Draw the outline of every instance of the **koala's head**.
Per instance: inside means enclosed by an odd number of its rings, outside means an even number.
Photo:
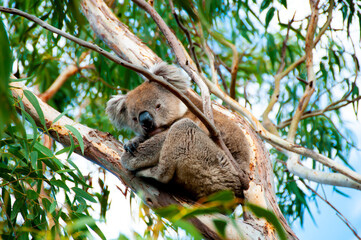
[[[145,82],[125,95],[120,95],[114,96],[108,101],[106,111],[110,119],[117,128],[127,127],[139,134],[152,136],[166,129],[175,121],[183,117],[187,110],[187,107],[175,96],[162,86],[154,82]],[[168,65],[165,63],[161,63],[150,69],[154,74],[161,76],[180,90],[184,92],[188,89],[189,82],[187,77],[181,70],[174,66]]]

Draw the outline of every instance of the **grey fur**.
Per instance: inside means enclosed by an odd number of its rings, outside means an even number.
[[[248,189],[249,181],[249,167],[250,161],[249,146],[243,133],[234,122],[218,112],[214,112],[214,118],[216,126],[220,132],[226,145],[240,166],[241,180],[238,176],[239,173],[233,171],[225,154],[209,137],[206,129],[196,116],[189,111],[178,98],[161,86],[153,82],[146,82],[129,92],[126,96],[114,97],[108,102],[107,113],[112,122],[118,127],[129,127],[140,135],[133,139],[126,145],[124,149],[135,149],[124,153],[121,160],[123,166],[127,169],[136,172],[137,176],[152,178],[165,184],[174,184],[185,190],[196,199],[200,198],[221,190],[231,189],[239,197],[243,197],[243,190]],[[186,79],[176,67],[162,63],[152,68],[153,72],[163,77],[180,89],[185,92],[188,87]],[[132,120],[145,111],[151,115],[156,130],[149,132],[143,130],[138,121]],[[201,100],[190,94],[185,94],[199,107],[203,106]]]
[[[170,83],[177,88],[183,92],[187,91],[189,87],[190,83],[189,79],[185,72],[179,68],[173,65],[168,65],[166,62],[162,62],[157,64],[150,68],[150,71],[156,75],[161,76]]]

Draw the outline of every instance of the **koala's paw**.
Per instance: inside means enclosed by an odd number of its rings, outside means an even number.
[[[125,144],[124,145],[124,150],[129,153],[134,157],[135,156],[134,152],[135,153],[140,143],[144,142],[146,140],[142,137],[136,137],[130,140]]]
[[[136,176],[139,177],[154,178],[154,174],[151,168],[146,168],[148,169],[144,169],[136,172]]]

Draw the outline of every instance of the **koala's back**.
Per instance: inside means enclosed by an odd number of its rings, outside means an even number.
[[[170,128],[160,156],[161,162],[170,162],[177,158],[173,180],[173,182],[180,185],[187,192],[197,199],[204,197],[216,192],[224,190],[232,190],[237,197],[243,197],[243,189],[237,172],[233,171],[229,164],[226,154],[210,139],[208,135],[197,126],[195,122],[188,118],[185,118],[178,121]]]
[[[219,131],[225,144],[239,165],[239,169],[236,171],[240,171],[245,178],[241,180],[246,184],[243,190],[247,190],[250,179],[249,180],[250,164],[250,147],[248,142],[243,132],[236,123],[231,120],[223,114],[217,111],[213,111],[215,126]],[[194,121],[204,132],[208,134],[208,132],[204,125],[193,114],[189,112],[186,116]],[[198,108],[202,109],[202,103],[201,99],[196,96],[192,94],[187,94],[187,96]]]

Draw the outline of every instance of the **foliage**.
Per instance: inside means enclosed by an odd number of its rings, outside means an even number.
[[[19,103],[13,103],[8,92],[8,86],[11,63],[10,58],[14,61],[12,73],[35,91],[44,92],[69,64],[94,65],[71,76],[48,103],[59,111],[90,127],[109,132],[123,140],[133,136],[129,131],[115,131],[104,114],[104,105],[111,95],[132,89],[142,81],[137,74],[113,63],[96,53],[90,53],[75,44],[45,30],[23,18],[3,13],[0,29],[0,103],[0,167],[1,206],[0,217],[0,237],[25,239],[60,234],[66,237],[85,238],[91,228],[102,239],[103,235],[91,218],[91,203],[100,203],[104,218],[108,204],[107,197],[109,193],[105,184],[100,178],[102,192],[93,193],[88,179],[84,177],[73,161],[73,145],[60,151],[55,144],[50,150],[44,146],[43,139],[46,128],[38,129],[31,117],[26,114]],[[189,52],[193,50],[200,68],[208,78],[212,78],[211,60],[206,51],[208,45],[215,57],[218,82],[228,94],[232,85],[231,67],[234,53],[229,44],[236,46],[239,61],[236,76],[235,98],[252,109],[264,108],[274,90],[274,77],[281,65],[283,42],[288,39],[283,63],[287,67],[302,57],[304,53],[308,17],[290,24],[281,20],[278,11],[288,7],[285,0],[242,1],[216,0],[202,1],[174,0],[175,10],[180,21],[189,30],[190,38],[179,27],[167,1],[155,1],[155,8],[174,32]],[[359,68],[359,56],[343,42],[334,37],[337,30],[331,27],[327,29],[316,49],[320,62],[316,69],[316,92],[313,96],[306,112],[321,110],[342,99],[349,101],[359,97],[359,86],[355,82]],[[343,126],[344,120],[336,108],[318,116],[302,120],[298,129],[296,143],[319,152],[333,159],[340,159],[348,166],[348,155],[354,145],[345,129],[341,130],[336,126]],[[41,1],[1,0],[0,5],[14,7],[36,16],[52,25],[73,35],[107,48],[99,39],[95,39],[78,7],[78,0],[61,1],[55,0]],[[125,24],[165,61],[174,62],[175,58],[153,20],[131,1],[125,0],[114,3],[113,10],[119,18]],[[308,206],[313,197],[297,185],[295,176],[285,171],[284,164],[275,163],[276,190],[280,207],[289,222],[300,219],[302,224],[305,209],[312,215]],[[273,110],[273,123],[279,126],[278,133],[283,137],[287,136],[289,125],[281,125],[292,116],[306,86],[301,80],[307,80],[306,67],[303,61],[282,80],[278,106]],[[349,1],[336,1],[332,9],[342,14],[343,26],[342,32],[348,37],[355,23],[361,25],[360,3]],[[161,217],[172,212],[172,217],[181,219],[190,212],[213,211],[211,207],[203,209],[179,210],[171,207],[155,216],[146,211],[150,228],[155,233],[154,222],[159,223],[163,230],[169,226]],[[272,148],[272,158],[286,162],[286,157]],[[321,14],[326,19],[329,2],[321,2]],[[170,221],[173,227],[189,228],[185,222]],[[354,110],[357,115],[358,101],[353,101]],[[79,60],[82,54],[88,54],[83,61]],[[22,117],[15,114],[14,105],[18,112],[22,113]],[[70,125],[68,130],[78,135]],[[68,153],[67,157],[60,157],[60,153]],[[221,233],[223,226],[220,221],[218,225]],[[313,167],[318,169],[319,165],[314,162]]]

